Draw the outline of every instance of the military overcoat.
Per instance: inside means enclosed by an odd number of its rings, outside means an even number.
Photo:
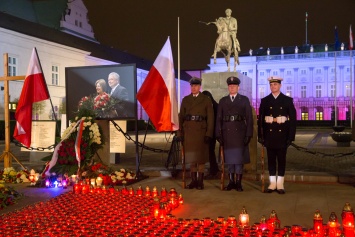
[[[280,93],[276,99],[271,93],[262,99],[260,105],[259,109],[258,130],[258,137],[264,139],[264,146],[268,148],[279,149],[286,148],[288,140],[293,141],[295,140],[296,128],[296,111],[293,103],[293,99],[281,93]],[[274,118],[281,116],[285,116],[287,120],[283,123],[271,122],[273,123],[266,123],[265,116],[270,116]]]
[[[185,157],[185,163],[198,163],[200,164],[208,162],[209,156],[208,144],[204,142],[205,135],[211,138],[213,137],[214,123],[214,114],[211,99],[205,95],[200,92],[196,98],[191,94],[183,98],[180,109],[179,117],[180,129],[179,133],[184,139],[183,143],[184,147]]]
[[[223,145],[225,161],[226,164],[242,164],[249,163],[250,161],[249,147],[244,145],[244,138],[247,136],[252,137],[253,133],[253,122],[252,109],[248,97],[242,95],[238,93],[232,103],[229,95],[224,97],[220,99],[218,109],[216,121],[216,137],[221,137],[223,141]]]

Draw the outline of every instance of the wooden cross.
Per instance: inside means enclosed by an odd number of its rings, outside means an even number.
[[[26,169],[20,161],[11,153],[10,148],[10,123],[9,102],[9,81],[18,80],[24,80],[26,76],[8,76],[8,53],[4,53],[3,60],[4,58],[4,76],[0,77],[0,81],[4,81],[4,100],[5,122],[5,149],[2,154],[1,153],[0,160],[4,158],[4,168],[7,168],[12,166],[12,158],[13,158],[20,164],[23,169]]]

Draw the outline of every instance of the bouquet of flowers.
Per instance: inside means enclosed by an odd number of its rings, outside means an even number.
[[[7,206],[14,204],[17,200],[23,196],[24,195],[16,191],[11,187],[5,186],[4,184],[0,184],[0,210],[6,207]]]
[[[17,171],[12,167],[7,167],[9,168],[4,168],[4,170],[0,170],[0,183],[16,183],[29,182],[29,173],[27,170]]]
[[[103,95],[98,95],[86,96],[82,98],[79,102],[79,110],[85,110],[89,109],[94,111],[95,113],[95,117],[100,118],[112,118],[117,117],[116,106],[118,106],[122,102],[115,98],[111,97],[106,93],[101,94]]]
[[[94,178],[101,177],[104,185],[117,185],[128,184],[132,182],[136,179],[136,175],[131,171],[122,168],[118,171],[116,171],[110,167],[106,166],[99,162],[96,163],[90,166],[82,173],[82,177],[85,178]]]

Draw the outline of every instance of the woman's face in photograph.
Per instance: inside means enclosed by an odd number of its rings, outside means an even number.
[[[100,83],[97,83],[96,86],[96,90],[98,94],[102,93],[103,91],[102,87],[101,87]]]

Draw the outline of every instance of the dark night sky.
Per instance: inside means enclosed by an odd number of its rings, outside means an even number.
[[[284,1],[276,0],[153,0],[83,0],[89,12],[88,16],[96,37],[101,43],[122,50],[140,57],[154,61],[169,35],[171,39],[175,68],[178,64],[178,34],[177,19],[180,18],[180,45],[181,69],[189,70],[204,69],[210,61],[218,31],[214,25],[207,26],[198,22],[203,21],[208,22],[225,15],[225,9],[232,9],[232,16],[238,20],[238,39],[241,45],[241,53],[247,53],[250,49],[300,45],[304,44],[306,39],[305,12],[308,12],[308,40],[311,44],[334,43],[334,27],[338,26],[339,38],[341,42],[348,42],[350,24],[355,25],[355,5],[355,0],[290,0]],[[351,28],[355,33],[355,26]]]

